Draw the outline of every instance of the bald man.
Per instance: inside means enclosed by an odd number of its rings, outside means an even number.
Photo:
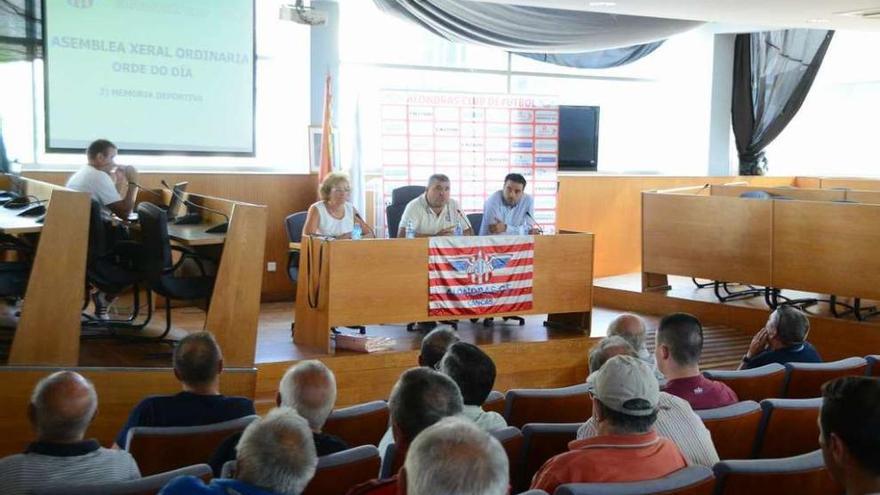
[[[651,369],[661,386],[665,385],[666,379],[657,367],[654,354],[647,349],[646,342],[647,327],[645,321],[637,315],[625,313],[615,318],[609,325],[607,333],[608,336],[619,336],[626,340],[635,349],[638,358],[647,364]]]
[[[27,414],[36,434],[36,441],[30,444],[24,452],[0,459],[0,486],[5,494],[23,494],[62,483],[67,485],[129,480],[141,477],[138,467],[132,456],[127,452],[102,448],[96,440],[84,440],[85,433],[96,414],[98,404],[96,391],[91,383],[79,374],[71,371],[60,371],[52,374],[40,381],[33,390]]]

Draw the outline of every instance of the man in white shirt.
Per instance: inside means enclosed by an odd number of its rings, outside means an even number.
[[[407,225],[411,223],[417,237],[424,237],[454,235],[456,225],[460,226],[464,235],[472,235],[473,231],[470,224],[455,200],[450,197],[450,178],[443,174],[434,174],[429,179],[426,192],[408,203],[402,216],[398,234],[399,238],[405,238]]]
[[[133,209],[137,190],[136,184],[138,176],[137,170],[133,166],[117,165],[115,161],[118,149],[111,141],[100,139],[91,143],[87,150],[88,164],[83,166],[68,179],[66,187],[76,191],[87,192],[104,206],[121,219],[127,219]]]
[[[481,406],[486,400],[493,388],[496,376],[496,368],[491,358],[477,346],[469,343],[458,342],[449,347],[440,364],[440,372],[452,378],[456,382],[462,394],[464,404],[462,415],[473,422],[484,431],[491,431],[505,428],[507,424],[503,416],[493,411],[484,411]]]

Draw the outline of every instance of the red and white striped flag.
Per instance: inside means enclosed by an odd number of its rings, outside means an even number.
[[[533,266],[534,240],[532,236],[471,236],[465,237],[432,237],[429,241],[429,316],[464,316],[530,310],[532,306]]]

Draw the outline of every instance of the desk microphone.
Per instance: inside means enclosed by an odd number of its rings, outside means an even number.
[[[527,218],[531,219],[533,223],[533,224],[537,227],[539,235],[544,233],[544,229],[542,227],[535,219],[528,210],[526,213]]]
[[[221,211],[197,204],[186,199],[167,184],[167,183],[164,179],[160,182],[165,188],[170,190],[172,194],[178,198],[181,202],[189,207],[193,207],[199,209],[222,216],[226,220],[224,222],[209,228],[204,231],[207,233],[227,233],[229,222],[229,216]]]
[[[128,181],[129,186],[134,186],[158,198],[164,202],[164,197],[150,188],[148,188],[138,183],[133,181]]]
[[[357,210],[353,210],[354,216],[358,219],[362,221],[368,227],[373,238],[376,238],[376,235],[374,229],[366,222],[364,220],[361,216]]]

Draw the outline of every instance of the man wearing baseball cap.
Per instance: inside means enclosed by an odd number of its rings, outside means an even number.
[[[652,427],[656,419],[660,391],[658,381],[649,367],[638,359],[628,355],[619,355],[611,358],[597,371],[591,374],[587,382],[593,401],[593,415],[598,427],[598,436],[569,443],[570,451],[556,456],[547,461],[534,477],[531,488],[553,493],[558,486],[568,483],[611,482],[641,481],[660,478],[687,466],[687,462],[678,448],[671,440],[658,436]]]

